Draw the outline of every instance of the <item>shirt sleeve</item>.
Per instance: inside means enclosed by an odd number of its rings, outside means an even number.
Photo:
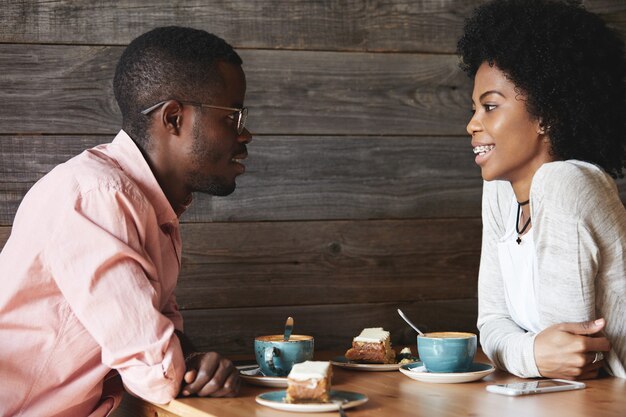
[[[506,184],[499,181],[484,182],[482,205],[483,232],[478,287],[479,311],[477,324],[480,334],[481,345],[485,353],[495,364],[499,368],[521,377],[540,377],[534,358],[534,341],[536,334],[526,331],[517,325],[511,317],[507,307],[498,255],[497,244],[500,236],[504,235],[506,214],[511,203],[511,192],[506,192],[504,188]]]
[[[173,324],[176,330],[183,332],[184,330],[183,323],[183,319],[178,307],[177,301],[174,293],[172,293],[168,299],[165,306],[162,310],[162,312]]]
[[[159,310],[160,285],[154,266],[145,246],[150,208],[142,197],[126,190],[110,189],[97,189],[80,196],[71,208],[67,208],[59,216],[55,238],[46,249],[45,256],[51,273],[73,312],[102,349],[102,363],[118,371],[126,388],[137,396],[156,403],[167,403],[177,395],[185,368],[181,347],[174,333],[175,324]]]

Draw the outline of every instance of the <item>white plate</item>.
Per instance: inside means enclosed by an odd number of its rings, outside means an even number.
[[[241,379],[248,383],[255,385],[270,387],[282,388],[287,387],[287,377],[283,377],[265,376],[261,373],[258,365],[249,365],[245,366],[237,366],[239,373]]]
[[[440,383],[459,383],[475,381],[481,379],[495,371],[495,369],[493,365],[482,363],[473,363],[470,371],[461,373],[436,373],[428,372],[422,363],[423,362],[415,362],[415,363],[403,365],[399,369],[402,373],[410,378],[423,382]]]
[[[389,371],[398,370],[402,365],[398,363],[390,364],[378,364],[360,363],[352,362],[346,359],[345,356],[339,356],[333,358],[330,362],[334,365],[340,367],[348,369],[363,371]]]
[[[338,404],[332,402],[326,403],[297,403],[293,404],[284,402],[286,391],[274,391],[261,394],[256,397],[257,403],[269,407],[280,410],[296,412],[321,412],[334,411],[338,410]],[[355,407],[368,401],[368,397],[363,394],[347,391],[338,391],[330,390],[330,397],[331,401],[339,401],[343,402],[342,407],[344,409]]]

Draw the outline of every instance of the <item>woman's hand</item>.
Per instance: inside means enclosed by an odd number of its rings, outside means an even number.
[[[231,361],[214,352],[206,353],[195,353],[186,359],[187,370],[184,375],[182,391],[182,395],[187,396],[194,395],[216,397],[232,397],[238,394],[240,384],[239,373]]]
[[[575,379],[588,379],[597,377],[599,370],[603,364],[603,360],[597,361],[596,352],[609,352],[610,344],[607,338],[599,334],[606,324],[605,320],[601,318],[594,321],[575,323],[561,323],[548,327],[536,336],[534,346],[535,361],[541,375],[548,378]]]

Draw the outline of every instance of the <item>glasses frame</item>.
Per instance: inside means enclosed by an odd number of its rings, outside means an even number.
[[[248,112],[248,108],[246,107],[239,108],[219,106],[196,102],[191,101],[187,101],[175,100],[184,105],[189,105],[204,108],[209,108],[230,111],[237,114],[236,120],[237,124],[236,130],[238,134],[242,134],[245,128]],[[150,113],[166,103],[172,99],[161,101],[141,111],[141,114],[146,115],[150,114]]]

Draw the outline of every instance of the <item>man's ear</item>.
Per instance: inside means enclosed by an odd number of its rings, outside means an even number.
[[[159,120],[160,124],[172,135],[179,135],[182,126],[183,120],[183,107],[181,103],[176,100],[169,100],[162,106],[161,111],[159,115],[160,119]]]

